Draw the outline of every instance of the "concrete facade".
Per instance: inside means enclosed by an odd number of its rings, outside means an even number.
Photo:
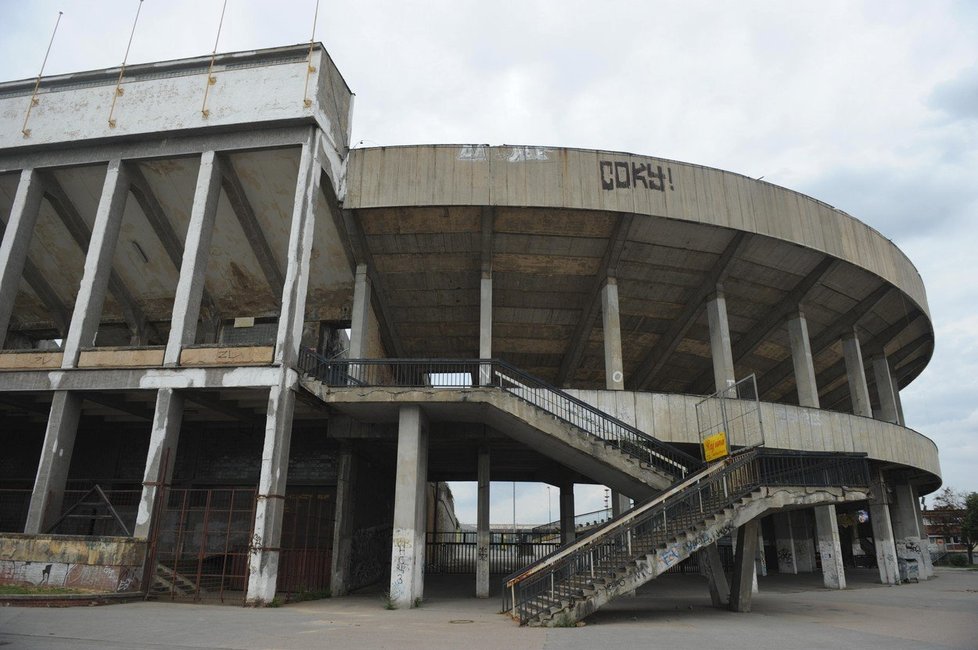
[[[226,581],[250,604],[268,604],[311,565],[337,596],[386,578],[392,606],[413,608],[423,600],[428,535],[442,532],[426,510],[428,482],[477,481],[476,597],[489,596],[489,480],[541,482],[558,487],[561,540],[575,539],[573,485],[593,482],[613,488],[615,513],[670,486],[673,478],[586,434],[599,414],[698,457],[701,431],[696,409],[702,397],[754,375],[765,446],[791,452],[864,453],[889,491],[867,502],[882,582],[898,582],[897,560],[915,559],[927,575],[916,499],[940,486],[940,467],[934,442],[905,426],[898,391],[920,375],[932,354],[934,334],[922,281],[907,257],[880,233],[817,200],[733,173],[649,156],[545,147],[460,145],[349,149],[352,94],[321,45],[219,55],[211,72],[206,58],[128,67],[112,126],[105,121],[119,69],[45,78],[26,133],[21,127],[31,82],[0,83],[0,410],[10,461],[0,461],[0,523],[34,535],[49,533],[76,492],[97,484],[134,495],[127,513],[135,540],[164,539],[173,521],[172,490],[250,489],[246,531],[220,552],[201,546],[200,558],[248,567]],[[777,559],[769,554],[758,520],[739,522],[734,582],[728,588],[716,543],[699,552],[714,604],[748,612],[756,571],[811,572],[819,558],[826,587],[845,588],[844,554],[835,505],[822,503],[774,513]],[[488,358],[498,358],[560,392],[564,411],[547,411],[550,392],[523,384],[506,393]],[[336,362],[351,359],[443,360],[414,371],[411,385],[397,385],[407,364],[358,365],[337,385]],[[107,430],[136,441],[132,454],[96,471]],[[321,544],[297,547],[314,523]],[[312,503],[327,505],[328,515],[312,515]]]

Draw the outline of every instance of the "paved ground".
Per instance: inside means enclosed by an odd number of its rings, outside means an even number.
[[[0,647],[86,650],[134,648],[228,648],[241,649],[358,648],[491,649],[512,648],[615,650],[635,647],[752,649],[815,648],[867,649],[978,648],[978,571],[943,569],[930,581],[891,588],[873,584],[871,573],[850,574],[851,588],[841,593],[821,589],[819,576],[761,577],[761,593],[755,596],[753,613],[737,614],[710,608],[705,582],[697,576],[666,576],[641,589],[636,597],[621,599],[592,616],[585,627],[558,629],[520,628],[498,612],[499,598],[483,601],[465,596],[474,588],[471,582],[430,577],[425,604],[420,609],[386,611],[379,593],[294,604],[275,609],[250,609],[228,606],[204,606],[161,602],[64,609],[0,608]]]

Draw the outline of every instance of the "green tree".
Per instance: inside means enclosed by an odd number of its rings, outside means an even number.
[[[974,551],[978,543],[978,492],[972,492],[965,497],[964,502],[965,511],[961,526],[961,532],[963,540],[966,545],[969,564],[974,564]]]

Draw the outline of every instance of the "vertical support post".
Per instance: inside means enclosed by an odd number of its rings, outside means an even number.
[[[915,505],[917,503],[913,488],[909,483],[898,483],[894,486],[894,501],[891,507],[891,520],[893,528],[895,549],[898,560],[915,562],[918,570],[918,577],[926,577],[925,554],[929,555],[926,545],[926,536],[918,527]]]
[[[702,573],[707,577],[712,605],[716,608],[724,608],[727,604],[730,594],[730,590],[722,562],[716,542],[699,550],[699,561]]]
[[[351,324],[349,358],[354,359],[361,359],[366,357],[366,347],[370,317],[371,291],[371,285],[368,274],[368,267],[364,264],[359,264],[356,269],[354,291],[353,308],[351,316]]]
[[[157,514],[154,510],[158,494],[172,477],[184,408],[184,400],[181,393],[171,388],[158,389],[154,416],[144,472],[143,485],[133,536],[137,538],[147,539],[157,524],[152,518]],[[165,458],[167,463],[164,469],[163,462]]]
[[[576,540],[575,517],[574,488],[574,483],[569,481],[562,483],[559,487],[560,491],[559,500],[561,539],[561,544],[568,544]]]
[[[619,302],[617,282],[616,278],[609,277],[601,292],[602,304],[602,320],[604,344],[604,356],[606,380],[606,389],[611,390],[624,390],[624,383]]]
[[[274,359],[279,368],[278,382],[269,389],[269,394],[253,534],[249,558],[249,577],[246,601],[255,605],[273,601],[276,592],[281,533],[293,417],[298,376],[293,368],[297,360],[301,339],[317,205],[320,195],[320,141],[315,130],[310,129],[308,140],[302,144],[287,254],[288,262],[282,296]]]
[[[480,285],[480,324],[479,359],[490,359],[492,355],[492,317],[493,311],[492,307],[493,287],[492,272],[488,270],[483,270]],[[479,381],[483,386],[492,384],[491,366],[481,365]]]
[[[34,169],[25,169],[21,172],[9,219],[4,230],[2,242],[0,242],[0,350],[3,346],[18,289],[21,280],[40,206],[42,195],[41,181]]]
[[[919,493],[916,487],[911,486],[914,512],[917,523],[917,528],[920,532],[921,544],[921,548],[923,559],[923,564],[920,568],[920,575],[925,578],[931,578],[934,574],[933,562],[929,548],[929,541],[921,510]]]
[[[96,337],[111,272],[113,256],[124,212],[129,184],[126,172],[121,160],[111,160],[108,165],[85,262],[84,270],[67,335],[64,341],[62,368],[76,368],[82,346],[92,345]]]
[[[30,503],[24,532],[28,534],[41,534],[60,516],[66,482],[80,415],[82,398],[78,394],[67,391],[56,391],[53,397],[38,468]]]
[[[842,339],[843,349],[849,387],[853,410],[853,414],[866,417],[872,417],[872,412],[861,349],[855,330]]]
[[[901,423],[896,397],[897,389],[893,380],[888,361],[884,354],[873,357],[872,364],[880,408],[880,419],[886,421],[897,424]]]
[[[716,391],[722,391],[736,383],[728,320],[725,299],[722,285],[717,284],[716,294],[708,303],[707,307],[710,335],[710,341],[713,364]]]
[[[906,422],[902,405],[902,401],[900,395],[900,390],[899,385],[895,376],[893,373],[891,367],[890,379],[893,389],[893,393],[895,401],[898,420],[897,423],[902,426],[906,426]]]
[[[345,596],[349,591],[349,575],[352,557],[352,541],[355,515],[354,498],[356,487],[356,459],[351,442],[347,441],[342,444],[339,456],[333,540],[330,590],[333,597]]]
[[[777,551],[778,571],[782,574],[798,574],[798,569],[795,561],[793,532],[790,512],[781,511],[773,514],[775,533],[775,542]]]
[[[489,598],[490,565],[489,561],[490,531],[490,455],[488,447],[483,446],[479,448],[477,463],[477,479],[478,483],[477,508],[477,547],[476,570],[476,598]]]
[[[755,519],[737,529],[737,533],[734,571],[730,595],[729,610],[737,612],[751,612],[753,585],[756,578],[755,567],[755,557],[757,550],[757,535],[758,520]]]
[[[846,579],[835,504],[814,507],[816,529],[823,576],[823,583],[826,588],[833,589],[846,589]]]
[[[789,514],[792,520],[793,546],[795,564],[799,573],[811,573],[815,571],[814,539],[809,509],[791,511]]]
[[[763,534],[763,528],[759,522],[758,529],[757,552],[756,560],[757,564],[756,571],[757,575],[764,577],[768,576],[767,563]]]
[[[819,399],[814,366],[807,325],[807,320],[800,309],[795,316],[788,320],[788,330],[797,392],[800,406],[815,408],[819,408]]]
[[[389,597],[395,607],[414,607],[423,596],[424,576],[426,483],[427,473],[427,420],[422,410],[417,405],[405,405],[400,408],[398,438],[391,571]]]
[[[179,278],[174,301],[168,341],[164,355],[164,366],[178,366],[182,348],[195,342],[198,322],[205,281],[206,271],[220,190],[220,164],[214,151],[206,151],[201,157],[190,221],[185,242]]]
[[[870,519],[873,531],[877,562],[881,584],[899,585],[899,571],[894,538],[889,508],[886,502],[882,498],[878,501],[870,504]]]

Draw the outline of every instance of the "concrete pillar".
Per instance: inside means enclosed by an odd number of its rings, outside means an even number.
[[[571,481],[560,485],[559,507],[560,513],[561,543],[566,545],[576,540],[575,518],[574,485]]]
[[[53,397],[39,463],[24,532],[30,534],[42,534],[61,515],[65,485],[69,469],[81,408],[82,398],[76,393],[65,391],[56,391]]]
[[[356,488],[356,457],[349,442],[344,442],[340,450],[337,475],[336,503],[335,507],[330,590],[332,596],[339,597],[348,594],[352,555],[352,542],[355,516],[354,499]]]
[[[823,583],[826,588],[835,589],[846,589],[846,582],[841,543],[839,533],[835,505],[831,504],[824,506],[818,506],[814,508],[816,529],[823,576]]]
[[[0,350],[3,347],[16,296],[21,280],[38,214],[43,191],[39,177],[33,169],[21,170],[20,178],[9,217],[3,231],[3,237],[0,243]]]
[[[901,423],[897,404],[897,390],[892,376],[887,358],[883,355],[873,357],[872,364],[880,407],[880,415],[879,419],[897,424]]]
[[[427,420],[422,410],[416,405],[400,406],[399,420],[391,572],[389,597],[394,607],[413,607],[423,599],[425,539],[425,490],[427,474]]]
[[[129,184],[125,168],[120,160],[109,161],[86,258],[84,270],[67,334],[63,346],[63,368],[76,368],[81,347],[93,345],[97,333],[112,267],[112,260],[124,212]]]
[[[190,220],[186,237],[178,282],[174,301],[168,341],[164,355],[164,366],[178,366],[182,347],[194,344],[204,287],[207,263],[209,256],[221,181],[220,164],[212,150],[202,154],[197,178],[197,182]]]
[[[361,359],[366,357],[366,345],[368,333],[371,298],[371,284],[369,279],[367,265],[359,264],[356,269],[354,291],[353,309],[351,315],[351,321],[349,359]]]
[[[184,400],[181,393],[171,388],[165,388],[158,391],[143,480],[143,486],[133,536],[137,538],[148,539],[157,522],[152,519],[157,515],[156,506],[160,493],[171,480],[184,409]]]
[[[758,529],[757,551],[756,562],[756,575],[764,577],[768,576],[767,563],[762,527],[759,522]]]
[[[854,330],[842,340],[848,382],[852,404],[853,414],[872,418],[872,412],[865,372],[859,341]]]
[[[629,510],[632,506],[632,500],[628,497],[616,491],[611,491],[610,500],[611,503],[612,517],[617,517],[621,514]]]
[[[282,296],[274,357],[279,370],[277,383],[270,388],[268,402],[254,526],[249,558],[249,576],[246,600],[254,605],[271,602],[276,592],[281,533],[295,397],[299,378],[294,369],[300,347],[316,214],[315,210],[320,193],[321,170],[319,144],[314,130],[310,129],[309,139],[302,147],[286,258],[288,262]]]
[[[617,282],[616,278],[608,278],[607,282],[602,290],[602,318],[604,345],[606,384],[606,388],[610,390],[624,390],[623,362],[620,325],[620,318]]]
[[[800,406],[819,408],[819,398],[815,375],[815,369],[811,350],[806,318],[800,310],[795,316],[787,321],[796,386]]]
[[[902,426],[906,426],[906,421],[904,415],[900,393],[899,385],[895,376],[893,373],[891,367],[890,377],[897,411],[898,423]]]
[[[715,390],[720,391],[736,383],[726,306],[722,286],[718,284],[716,294],[708,303],[707,308],[710,333],[710,340],[715,382]]]
[[[929,540],[923,519],[920,502],[920,496],[916,487],[912,486],[912,490],[914,511],[917,522],[917,527],[920,532],[921,542],[921,547],[924,565],[920,567],[920,573],[923,578],[931,578],[934,574],[933,562],[929,548]]]
[[[895,544],[891,521],[889,508],[885,502],[870,503],[870,517],[874,538],[874,543],[881,584],[899,585],[899,574]]]
[[[798,569],[795,559],[794,545],[795,545],[790,512],[783,511],[772,514],[775,531],[775,544],[777,552],[778,571],[782,574],[798,574]]]
[[[755,519],[737,529],[734,571],[730,594],[729,609],[738,612],[747,612],[751,611],[752,596],[756,582],[755,561],[758,537],[757,530],[759,520]]]
[[[722,608],[726,606],[730,595],[730,590],[716,542],[703,548],[698,553],[701,572],[707,577],[712,605],[717,608]]]
[[[809,510],[794,510],[789,513],[792,524],[794,560],[798,573],[813,573],[816,567],[815,561],[814,538]]]
[[[919,529],[915,505],[919,507],[913,488],[909,483],[895,483],[893,487],[893,502],[890,509],[897,559],[916,562],[918,570],[918,577],[926,577],[925,555],[929,555],[926,532]]]
[[[483,271],[480,284],[480,324],[479,359],[492,359],[492,328],[493,316],[492,303],[493,291],[491,271]],[[491,366],[480,366],[480,385],[488,385],[492,383]]]
[[[488,448],[483,447],[479,450],[477,462],[477,479],[478,483],[477,506],[477,548],[476,571],[476,598],[489,598],[490,567],[489,562],[490,536],[490,456]]]
[[[751,585],[752,593],[759,593],[759,587],[757,577],[757,553],[756,546],[757,540],[755,540],[755,550],[753,558],[753,565],[751,581]],[[731,534],[732,550],[736,553],[739,543],[739,537],[735,534]],[[757,528],[760,529],[759,520],[755,520],[758,522]]]

